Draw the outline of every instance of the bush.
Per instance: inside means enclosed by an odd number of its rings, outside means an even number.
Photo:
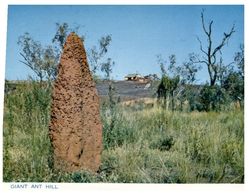
[[[175,142],[173,136],[163,136],[165,137],[160,137],[160,139],[155,142],[152,142],[151,146],[150,144],[150,148],[154,149],[158,149],[162,151],[166,151],[170,150],[172,146],[173,146]]]
[[[231,101],[228,100],[230,100],[228,95],[224,89],[218,85],[210,86],[206,84],[202,89],[200,92],[200,100],[201,106],[200,110],[209,111],[220,111],[222,106],[223,105],[224,105]]]
[[[239,73],[233,72],[232,71],[225,79],[223,85],[224,88],[229,95],[233,101],[237,101],[241,102],[244,101],[244,80]]]
[[[72,178],[72,182],[77,183],[94,183],[95,181],[95,177],[92,173],[85,171],[81,172],[75,172],[71,174],[70,175],[71,180]]]
[[[125,143],[127,144],[130,143],[134,142],[136,138],[134,129],[132,128],[132,124],[128,121],[126,119],[123,115],[121,110],[117,107],[116,106],[114,112],[116,113],[111,115],[108,109],[102,109],[102,113],[103,131],[103,140],[104,148],[106,149],[121,146]],[[116,117],[114,118],[111,117]]]

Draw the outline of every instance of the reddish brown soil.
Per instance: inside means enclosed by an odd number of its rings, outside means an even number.
[[[49,126],[51,140],[54,151],[54,162],[55,168],[71,172],[85,169],[96,172],[100,165],[100,160],[102,148],[102,126],[100,118],[99,103],[99,99],[95,85],[91,75],[87,61],[86,54],[82,41],[75,33],[71,33],[67,38],[63,51],[59,65],[58,76],[54,85],[52,97],[51,117],[50,128]]]

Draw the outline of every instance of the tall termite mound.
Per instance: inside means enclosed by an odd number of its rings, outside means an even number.
[[[52,95],[51,118],[49,129],[49,133],[53,148],[54,156],[54,165],[56,169],[72,172],[72,171],[85,170],[96,172],[100,165],[100,160],[102,148],[102,126],[100,118],[99,103],[99,99],[93,78],[92,78],[87,61],[86,53],[82,41],[75,33],[71,33],[67,38],[58,67],[58,75],[54,85]]]

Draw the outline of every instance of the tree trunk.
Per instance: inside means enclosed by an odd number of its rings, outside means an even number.
[[[172,92],[171,95],[171,102],[172,106],[171,104],[172,108],[172,113],[174,110],[174,106],[175,108],[174,101],[174,92]]]

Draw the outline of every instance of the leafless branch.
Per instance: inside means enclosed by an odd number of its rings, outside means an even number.
[[[215,48],[212,54],[212,56],[216,55],[217,52],[222,50],[220,49],[224,46],[231,36],[235,31],[235,25],[233,25],[229,33],[227,34],[228,33],[224,33],[224,36],[221,43]]]
[[[206,51],[204,49],[203,51],[202,43],[198,36],[197,35],[197,39],[200,45],[200,50],[206,55],[208,55]]]
[[[33,69],[33,67],[31,63],[29,61],[25,56],[24,54],[20,53],[20,54],[26,62],[20,60],[20,62],[21,62],[29,67]]]
[[[209,35],[208,31],[206,29],[204,19],[203,12],[204,12],[203,10],[201,14],[202,26],[204,31],[206,35]]]

